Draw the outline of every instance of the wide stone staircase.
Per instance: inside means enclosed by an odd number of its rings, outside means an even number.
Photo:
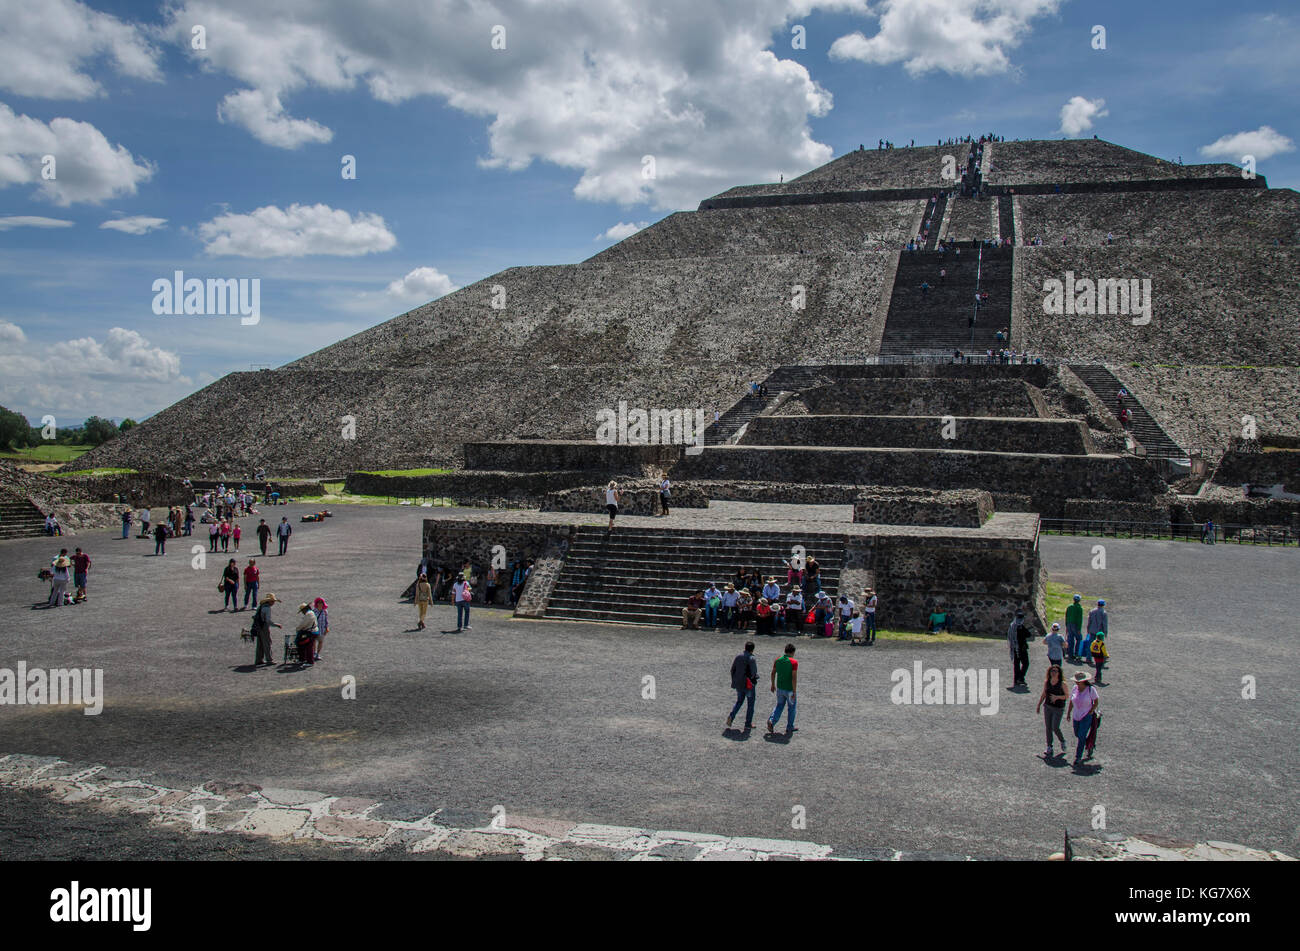
[[[26,500],[0,499],[0,539],[35,537],[44,534],[44,516],[36,507]]]
[[[1131,393],[1124,403],[1131,412],[1131,419],[1127,430],[1145,449],[1148,456],[1155,458],[1185,458],[1187,454],[1159,425],[1145,408]],[[1113,416],[1118,419],[1118,405],[1116,394],[1123,384],[1112,372],[1102,365],[1071,365],[1070,369],[1094,393]]]
[[[775,575],[785,593],[786,570],[782,559],[790,559],[793,547],[800,544],[819,561],[823,589],[834,596],[838,594],[842,549],[842,538],[817,535],[759,531],[718,531],[681,529],[619,528],[609,534],[602,528],[582,528],[576,534],[545,611],[546,618],[651,624],[680,625],[687,598],[713,582],[723,589],[739,567],[754,568],[764,576]]]
[[[930,251],[935,250],[940,236],[942,223],[949,197],[947,192],[938,193],[937,199],[928,203],[924,219],[930,222],[929,232],[924,245],[925,250]]]
[[[1019,242],[1014,233],[1013,197],[1008,195],[998,196],[999,233],[1001,239],[1011,238],[1014,245]]]
[[[981,351],[997,346],[993,334],[1010,325],[1012,286],[1012,250],[963,246],[959,264],[953,251],[941,254],[936,251],[903,252],[900,257],[882,339],[880,353],[886,355]],[[973,332],[969,323],[977,290],[989,293],[989,303],[982,307]],[[921,282],[929,283],[929,290],[922,295]],[[939,273],[946,268],[946,276],[941,283]]]

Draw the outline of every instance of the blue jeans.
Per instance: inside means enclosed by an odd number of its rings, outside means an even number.
[[[1066,653],[1069,658],[1075,658],[1079,656],[1080,645],[1081,641],[1081,636],[1078,626],[1067,624],[1067,648]]]
[[[875,612],[870,612],[863,615],[864,620],[863,631],[864,636],[874,640],[876,633]]]
[[[1077,741],[1075,760],[1079,760],[1083,757],[1085,743],[1091,727],[1093,715],[1091,712],[1080,720],[1073,721],[1073,728]]]
[[[247,609],[251,597],[251,600],[255,607],[258,603],[258,591],[260,584],[259,582],[253,582],[245,585],[245,591],[243,605]]]
[[[1093,637],[1093,634],[1085,634],[1080,646],[1079,656],[1085,659],[1089,659],[1091,655],[1090,649]]]
[[[718,620],[718,608],[706,603],[705,612],[705,622],[706,626],[712,628],[717,626]]]
[[[128,538],[129,528],[129,523],[123,523],[122,528],[122,538],[124,539]]]
[[[769,718],[769,723],[775,726],[788,702],[788,714],[786,728],[786,732],[793,732],[796,710],[796,697],[794,692],[777,688],[777,704],[772,714]]]
[[[225,596],[223,603],[223,611],[227,604],[233,609],[238,608],[238,591],[237,586],[227,585],[224,590]]]
[[[753,715],[756,697],[755,688],[735,688],[737,696],[735,704],[732,709],[729,718],[733,720],[743,704],[748,703],[746,714],[745,728],[752,727]]]
[[[470,603],[463,601],[456,601],[457,619],[457,628],[462,629],[469,626]]]

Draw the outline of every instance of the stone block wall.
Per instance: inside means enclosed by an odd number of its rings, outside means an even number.
[[[558,511],[603,514],[607,512],[605,500],[606,487],[602,484],[569,489],[548,493],[541,504],[541,511]],[[624,483],[619,486],[619,515],[656,516],[662,514],[658,484],[654,482],[632,484]],[[708,508],[708,497],[697,485],[672,485],[670,508]]]
[[[1047,517],[1062,517],[1067,498],[1093,498],[1148,502],[1165,491],[1165,486],[1146,461],[1135,457],[1105,455],[1063,456],[929,450],[723,446],[708,448],[702,456],[684,458],[672,475],[674,481],[703,480],[844,483],[849,480],[862,485],[923,485],[940,489],[974,488],[1029,495],[1033,510]]]
[[[1157,527],[1168,528],[1171,521],[1171,514],[1169,504],[1162,501],[1146,502],[1124,502],[1106,499],[1084,498],[1067,499],[1064,508],[1062,517],[1068,519],[1114,521],[1142,523],[1154,523]]]
[[[799,398],[811,415],[844,415],[867,414],[895,416],[944,416],[1018,418],[1034,418],[1046,415],[1040,402],[1036,404],[1026,384],[1020,380],[997,379],[986,380],[960,379],[945,380],[941,386],[928,379],[881,379],[848,380],[831,385],[815,387],[802,391]]]
[[[871,447],[947,449],[966,449],[978,451],[1085,455],[1092,451],[1092,443],[1086,426],[1078,420],[1006,419],[959,416],[948,426],[942,416],[807,415],[803,416],[760,416],[749,422],[740,440],[741,444],[769,446],[816,445]]]
[[[1281,484],[1286,492],[1300,494],[1300,451],[1294,450],[1264,451],[1245,451],[1234,449],[1226,452],[1212,476],[1212,480],[1216,485],[1231,486],[1240,486],[1247,483],[1264,486]]]
[[[193,492],[184,485],[181,478],[157,473],[141,472],[139,473],[96,476],[74,476],[60,477],[58,481],[66,484],[68,494],[91,502],[116,503],[120,494],[133,506],[167,507],[187,504],[193,500]]]
[[[522,472],[541,472],[584,469],[593,472],[609,473],[609,477],[658,475],[671,468],[685,452],[683,446],[629,445],[604,445],[593,442],[540,440],[515,442],[481,442],[464,444],[466,469],[491,469]]]
[[[912,487],[900,488],[875,486],[866,488],[854,502],[853,521],[873,524],[928,525],[979,528],[993,513],[993,498],[987,491],[971,489],[949,490],[933,490]]]
[[[983,540],[940,537],[884,536],[851,536],[846,539],[845,565],[868,566],[879,598],[878,624],[884,627],[924,629],[933,610],[946,610],[952,616],[954,632],[1003,637],[1017,609],[1024,609],[1041,634],[1045,629],[1046,575],[1036,546],[1028,541],[999,538]]]
[[[518,472],[467,470],[421,476],[384,476],[373,473],[355,472],[348,476],[344,489],[348,493],[406,498],[448,498],[459,505],[480,505],[500,508],[539,507],[547,493],[590,483],[593,477],[591,472],[579,470],[543,472]]]

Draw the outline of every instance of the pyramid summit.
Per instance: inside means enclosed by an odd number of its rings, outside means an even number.
[[[259,465],[282,475],[340,474],[358,469],[463,466],[466,441],[534,438],[592,440],[597,412],[631,398],[639,406],[702,407],[710,420],[732,410],[750,380],[762,380],[783,365],[978,354],[1009,347],[1052,365],[1110,365],[1180,447],[1222,453],[1246,411],[1281,433],[1296,429],[1292,389],[1300,353],[1295,288],[1300,195],[1223,164],[1184,166],[1099,140],[977,141],[927,147],[855,150],[788,182],[736,186],[649,226],[579,264],[509,268],[277,369],[228,374],[77,461],[77,467],[124,467],[192,472],[250,471]],[[1150,319],[1141,323],[1104,305],[1134,281],[1150,288]],[[1084,307],[1045,309],[1050,287],[1071,276]],[[339,438],[344,416],[355,418],[355,438]],[[972,324],[975,288],[986,295]]]

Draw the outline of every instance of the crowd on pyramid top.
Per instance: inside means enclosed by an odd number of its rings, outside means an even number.
[[[936,147],[952,146],[962,144],[982,144],[988,142],[1005,142],[1005,136],[998,136],[991,133],[987,133],[977,137],[968,136],[962,137],[951,137],[946,140],[936,140]],[[880,138],[878,142],[877,149],[882,151],[896,148],[895,144],[891,141]],[[900,146],[904,148],[911,148],[916,146],[915,139],[911,139],[908,146]],[[864,144],[860,144],[859,148],[860,152],[865,150]]]

